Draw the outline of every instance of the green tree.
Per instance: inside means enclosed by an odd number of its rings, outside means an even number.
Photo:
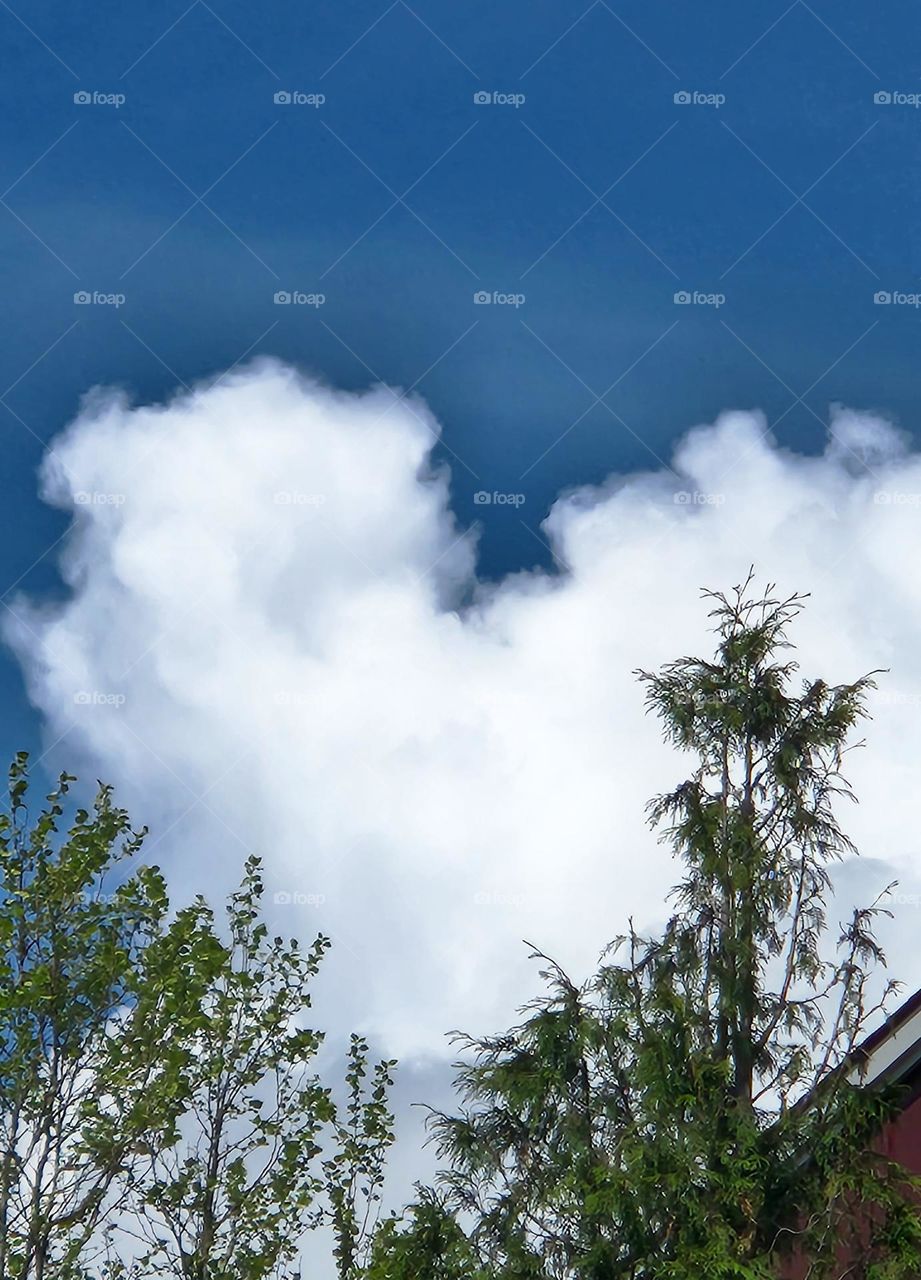
[[[632,927],[610,948],[592,979],[580,986],[538,951],[548,992],[526,1009],[524,1022],[501,1036],[462,1039],[461,1113],[436,1119],[450,1197],[491,1275],[509,1280],[685,1280],[689,1277],[768,1280],[794,1246],[811,1260],[810,1277],[833,1276],[842,1256],[873,1280],[915,1276],[921,1267],[921,1220],[912,1198],[921,1185],[874,1150],[874,1138],[897,1104],[891,1091],[861,1088],[852,1069],[854,1047],[895,987],[874,985],[873,972],[883,958],[872,929],[879,904],[855,912],[835,940],[826,917],[830,864],[853,850],[837,819],[838,804],[852,795],[841,770],[850,735],[863,714],[871,676],[837,686],[800,679],[786,633],[804,601],[753,593],[750,580],[728,595],[708,593],[718,643],[712,660],[683,657],[656,673],[638,672],[668,740],[694,760],[691,776],[650,804],[650,817],[684,868],[662,936],[641,938]]]
[[[169,1139],[184,1105],[185,1039],[215,956],[198,910],[186,910],[167,925],[168,904],[163,880],[156,869],[140,867],[107,893],[105,879],[138,853],[144,833],[132,831],[126,812],[113,805],[109,788],[100,787],[91,812],[78,808],[65,835],[59,833],[71,777],[63,774],[33,823],[28,818],[28,755],[20,753],[10,769],[7,813],[0,815],[0,1280],[67,1280],[84,1275],[83,1263],[106,1214],[117,1210],[124,1193],[123,1179],[146,1147]]]
[[[165,883],[157,868],[126,866],[140,851],[145,832],[132,830],[128,816],[101,786],[91,812],[77,808],[66,835],[59,834],[72,777],[64,774],[34,823],[29,819],[27,757],[22,753],[10,769],[9,813],[0,817],[0,1280],[124,1280],[159,1275],[185,1280],[254,1280],[293,1276],[305,1231],[324,1224],[332,1229],[336,1267],[343,1280],[359,1276],[376,1222],[393,1123],[387,1102],[394,1061],[369,1066],[367,1042],[353,1035],[348,1055],[345,1101],[339,1107],[312,1067],[323,1035],[306,1025],[312,980],[330,943],[322,935],[304,952],[296,941],[270,937],[261,915],[263,888],[258,858],[248,860],[241,888],[230,897],[223,937],[203,897],[171,916]]]
[[[317,1158],[321,1130],[335,1122],[335,1109],[311,1064],[324,1037],[303,1023],[311,1004],[310,985],[330,944],[321,934],[305,952],[295,939],[270,938],[260,910],[263,891],[259,858],[249,858],[241,887],[228,901],[228,942],[213,939],[221,959],[201,1002],[202,1015],[192,1030],[186,1077],[186,1109],[174,1142],[152,1147],[146,1166],[130,1173],[130,1219],[113,1222],[113,1239],[137,1242],[133,1261],[111,1269],[111,1275],[172,1276],[186,1280],[259,1280],[271,1276],[295,1276],[295,1260],[306,1229],[315,1224],[316,1198],[324,1186]],[[197,909],[211,917],[204,902]]]
[[[375,1233],[367,1264],[361,1274],[364,1280],[489,1280],[488,1274],[480,1265],[475,1249],[442,1197],[431,1189],[420,1188],[418,1200],[399,1215],[392,1215],[384,1219]]]
[[[324,1207],[319,1220],[331,1228],[337,1277],[341,1280],[357,1280],[364,1275],[377,1226],[386,1171],[387,1154],[394,1140],[394,1118],[389,1105],[389,1094],[396,1060],[382,1060],[375,1064],[369,1077],[369,1046],[363,1037],[352,1034],[345,1077],[346,1089],[345,1106],[335,1109],[331,1124],[332,1149],[323,1162]]]

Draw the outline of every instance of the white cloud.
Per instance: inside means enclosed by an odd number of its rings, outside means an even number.
[[[681,763],[661,743],[632,672],[711,645],[698,586],[730,587],[755,563],[761,577],[814,596],[796,632],[805,672],[836,681],[888,665],[864,753],[855,753],[851,773],[864,803],[845,818],[872,861],[846,884],[871,893],[898,867],[906,892],[919,890],[921,851],[914,800],[921,734],[921,458],[879,417],[834,408],[825,455],[809,459],[776,448],[759,414],[734,412],[689,433],[665,468],[561,496],[543,526],[566,574],[521,573],[487,588],[476,583],[475,538],[452,518],[448,475],[428,464],[438,427],[423,404],[380,387],[362,396],[337,394],[275,363],[261,363],[164,406],[132,408],[122,396],[95,393],[49,455],[42,472],[45,498],[76,514],[62,568],[72,593],[65,604],[38,608],[20,599],[6,633],[26,668],[30,690],[63,765],[78,762],[116,785],[119,798],[152,829],[151,846],[179,894],[202,890],[215,899],[234,882],[247,849],[263,852],[271,890],[292,898],[271,908],[280,928],[307,935],[323,927],[337,942],[327,968],[327,1021],[376,1031],[397,1054],[444,1053],[447,1029],[491,1030],[506,1024],[537,981],[519,939],[530,938],[582,973],[632,912],[641,924],[660,919],[675,866],[644,825],[644,800],[681,777]],[[893,950],[909,983],[921,907],[898,904]]]

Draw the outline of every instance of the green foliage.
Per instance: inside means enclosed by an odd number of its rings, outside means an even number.
[[[216,958],[203,941],[203,923],[198,909],[185,910],[168,927],[166,890],[158,869],[140,867],[107,893],[105,877],[136,854],[145,833],[132,831],[126,813],[113,805],[109,788],[100,787],[91,813],[78,808],[65,835],[59,830],[71,778],[64,774],[30,827],[27,756],[22,752],[9,770],[8,812],[0,817],[0,1280],[68,1280],[85,1275],[79,1263],[103,1216],[119,1203],[121,1181],[146,1146],[162,1141],[173,1131],[182,1110],[186,1028]]]
[[[472,1225],[472,1240],[490,1276],[521,1280],[682,1280],[699,1276],[767,1280],[794,1246],[809,1256],[815,1280],[835,1274],[836,1249],[846,1248],[874,1277],[912,1277],[921,1267],[921,1221],[910,1197],[921,1185],[873,1151],[874,1137],[898,1104],[890,1092],[858,1088],[850,1063],[855,1044],[895,987],[889,983],[880,1002],[870,995],[873,967],[884,959],[872,933],[877,906],[855,912],[831,947],[825,911],[830,863],[853,849],[837,822],[836,805],[851,794],[841,769],[850,734],[861,715],[870,677],[833,687],[820,680],[799,683],[786,634],[803,601],[750,595],[750,580],[730,596],[710,595],[718,645],[714,659],[681,658],[657,674],[639,673],[668,739],[697,759],[690,777],[650,804],[650,816],[685,868],[663,936],[643,939],[633,929],[611,946],[596,974],[581,987],[538,951],[548,992],[525,1010],[523,1023],[499,1037],[461,1038],[461,1113],[437,1117],[435,1132],[450,1166],[445,1178],[452,1209]]]
[[[389,1101],[394,1061],[370,1062],[367,1041],[351,1037],[342,1100],[316,1074],[322,1035],[308,1025],[311,987],[330,942],[320,935],[308,950],[267,932],[259,860],[250,858],[221,930],[203,898],[173,915],[157,868],[131,867],[143,839],[105,789],[61,831],[70,777],[64,774],[39,815],[29,821],[27,757],[17,756],[10,774],[8,815],[0,816],[0,1280],[292,1280],[306,1230],[329,1228],[338,1280],[773,1280],[792,1255],[810,1259],[810,1280],[834,1277],[845,1263],[868,1280],[904,1280],[921,1272],[920,1182],[884,1157],[875,1139],[900,1102],[893,1089],[861,1087],[855,1047],[896,986],[873,986],[874,969],[886,961],[872,932],[879,904],[854,912],[835,937],[826,916],[831,864],[854,849],[837,822],[840,802],[852,797],[841,767],[872,678],[836,686],[800,680],[786,634],[803,601],[752,595],[749,581],[729,596],[710,595],[718,644],[712,661],[686,657],[640,677],[668,740],[694,760],[690,776],[650,804],[650,818],[682,864],[662,935],[644,938],[630,926],[583,985],[536,949],[546,990],[504,1035],[461,1039],[460,1112],[435,1118],[435,1134],[448,1165],[440,1193],[424,1189],[403,1213],[379,1219],[388,1153],[395,1137]]]
[[[157,868],[138,867],[110,889],[108,882],[140,849],[145,832],[135,832],[103,786],[90,813],[78,808],[66,836],[58,833],[71,778],[65,774],[35,822],[29,824],[27,758],[20,755],[10,772],[9,814],[0,816],[0,1280],[137,1280],[158,1275],[193,1280],[292,1278],[305,1231],[325,1223],[334,1229],[336,1266],[343,1280],[359,1276],[376,1220],[393,1124],[387,1101],[394,1061],[368,1064],[368,1043],[355,1035],[349,1050],[344,1108],[339,1108],[312,1068],[323,1035],[307,1026],[311,985],[330,943],[322,935],[304,952],[296,941],[270,936],[261,915],[263,888],[258,858],[248,860],[241,886],[228,901],[226,928],[218,931],[210,906],[201,898],[171,917],[165,884]]]
[[[134,1216],[134,1233],[145,1245],[126,1275],[167,1275],[192,1280],[250,1280],[295,1273],[292,1268],[321,1182],[315,1165],[320,1129],[336,1118],[329,1095],[310,1068],[323,1036],[303,1024],[310,1003],[309,986],[330,943],[321,935],[305,953],[294,939],[270,938],[259,913],[263,889],[258,858],[249,858],[242,885],[227,904],[228,940],[225,946],[212,932],[211,942],[220,960],[201,998],[199,1014],[188,1035],[182,1123],[170,1142],[151,1149],[145,1167],[131,1171],[129,1206]]]
[[[352,1034],[345,1079],[347,1092],[344,1118],[338,1111],[334,1116],[332,1129],[336,1152],[322,1162],[326,1207],[323,1219],[332,1227],[334,1242],[333,1252],[339,1280],[353,1280],[363,1274],[364,1262],[375,1231],[385,1173],[387,1153],[394,1140],[393,1121],[388,1102],[395,1060],[384,1060],[376,1063],[368,1079],[368,1044],[362,1037]]]
[[[376,1232],[367,1267],[362,1273],[363,1280],[489,1280],[489,1273],[482,1269],[472,1245],[450,1210],[438,1194],[420,1187],[419,1199],[401,1215],[387,1217]]]

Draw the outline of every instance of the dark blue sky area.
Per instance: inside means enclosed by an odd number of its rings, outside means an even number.
[[[611,470],[660,465],[678,433],[730,406],[764,407],[783,444],[817,449],[829,401],[885,410],[910,430],[918,420],[915,368],[920,322],[914,306],[874,304],[877,291],[919,291],[919,110],[904,99],[921,93],[917,8],[899,0],[875,9],[852,0],[698,5],[596,0],[592,4],[358,0],[328,5],[201,0],[137,7],[101,0],[90,7],[0,1],[0,27],[6,53],[0,223],[8,323],[0,354],[4,436],[0,589],[54,590],[54,554],[44,554],[66,526],[37,500],[34,472],[45,446],[94,383],[120,383],[147,400],[260,352],[283,356],[347,388],[379,379],[419,389],[442,421],[459,517],[483,521],[483,572],[494,574],[548,560],[534,531],[560,488],[600,479]],[[5,658],[0,686],[12,749],[35,734],[14,665]],[[524,509],[474,506],[477,489],[525,492]],[[325,294],[322,307],[275,304],[276,291]],[[124,306],[74,304],[77,291],[125,294]],[[675,304],[677,292],[726,295],[723,305]],[[525,295],[522,305],[474,303],[476,292]],[[323,105],[274,101],[277,94],[326,96]]]

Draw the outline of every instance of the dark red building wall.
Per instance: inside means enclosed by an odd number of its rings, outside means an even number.
[[[882,1136],[882,1151],[892,1159],[899,1162],[912,1172],[921,1174],[921,1092],[905,1108],[897,1121],[889,1125]]]
[[[879,1147],[882,1154],[899,1163],[912,1173],[921,1174],[921,1088],[916,1084],[898,1119],[887,1125],[880,1136]],[[780,1271],[780,1280],[802,1280],[808,1268],[802,1259],[792,1258]]]

